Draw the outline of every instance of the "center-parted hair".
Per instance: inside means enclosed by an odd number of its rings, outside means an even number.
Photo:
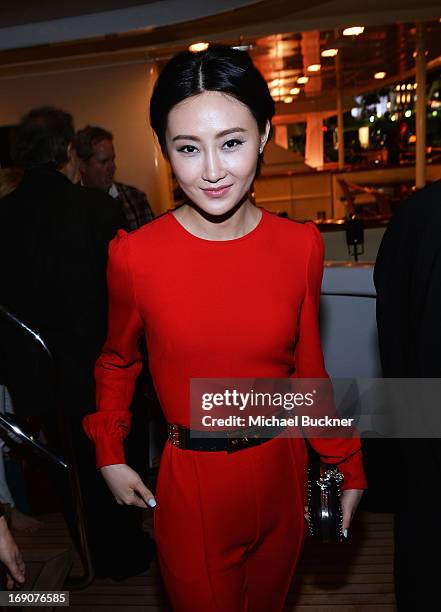
[[[163,153],[167,157],[165,137],[168,115],[173,107],[184,100],[206,91],[216,91],[230,95],[248,107],[257,122],[260,133],[265,131],[267,121],[271,121],[275,111],[275,105],[264,78],[254,65],[247,52],[220,45],[214,45],[203,51],[195,53],[187,51],[178,54],[169,61],[160,73],[154,88],[150,104],[150,117],[151,125],[156,134]]]

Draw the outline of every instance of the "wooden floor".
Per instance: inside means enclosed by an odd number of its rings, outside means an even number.
[[[392,527],[390,515],[383,514],[360,513],[351,531],[350,541],[340,545],[319,545],[307,542],[302,561],[290,590],[286,610],[300,612],[393,612],[395,608],[393,602],[392,559]],[[141,608],[147,612],[167,610],[156,562],[146,574],[119,583],[108,580],[95,580],[87,589],[70,592],[70,611],[75,612],[124,612],[133,608]],[[44,526],[39,532],[27,536],[19,535],[17,541],[28,559],[34,559],[37,551],[45,551],[51,554],[70,547],[70,539],[61,515],[43,516]],[[73,573],[78,573],[80,567],[78,559],[74,553]]]

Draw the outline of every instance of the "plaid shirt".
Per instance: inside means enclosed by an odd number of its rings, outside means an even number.
[[[131,186],[117,182],[116,181],[108,193],[113,197],[115,197],[122,203],[125,216],[128,223],[128,229],[131,231],[138,228],[152,220],[154,216],[147,199],[145,193]],[[116,188],[117,194],[113,188],[114,186]]]

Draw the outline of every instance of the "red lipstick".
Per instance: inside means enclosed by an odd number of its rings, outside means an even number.
[[[202,189],[207,196],[214,198],[218,198],[222,197],[227,194],[232,185],[228,185],[224,186],[215,188],[204,188]]]

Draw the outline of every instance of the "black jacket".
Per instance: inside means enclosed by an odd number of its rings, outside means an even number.
[[[374,280],[377,292],[377,317],[383,375],[387,377],[441,377],[441,180],[413,195],[399,210],[389,224],[380,247],[374,273]]]
[[[90,410],[94,402],[93,366],[106,336],[106,281],[105,274],[108,244],[118,228],[126,226],[120,203],[101,192],[73,185],[63,174],[55,170],[45,168],[26,172],[22,182],[16,190],[0,201],[0,303],[42,335],[54,357],[58,399],[62,395],[68,411],[83,412]],[[35,359],[33,352],[41,355],[41,351],[26,334],[3,322],[0,331],[0,347],[3,357],[5,377],[18,410],[27,414],[40,411],[45,408],[37,404],[50,401],[47,358]]]
[[[374,280],[377,292],[377,320],[383,376],[389,378],[441,378],[441,180],[418,192],[402,205],[389,224],[380,247],[374,273]],[[440,504],[441,496],[436,485],[441,474],[441,441],[433,436],[429,439],[412,438],[390,441],[382,446],[374,447],[369,459],[377,465],[377,475],[372,477],[372,487],[376,486],[383,477],[397,509],[414,504]],[[414,407],[417,418],[425,418],[424,410],[428,407],[417,401]]]

